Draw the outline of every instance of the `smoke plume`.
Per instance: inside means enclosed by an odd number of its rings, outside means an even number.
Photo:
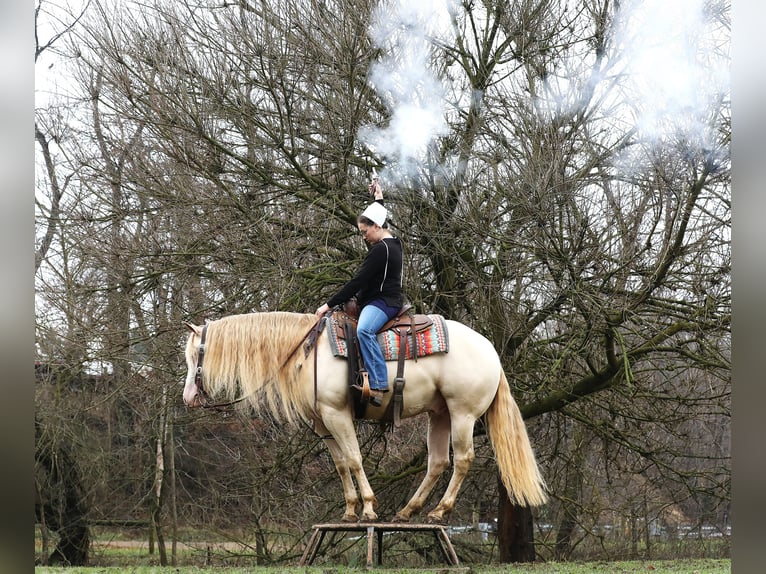
[[[615,47],[623,57],[624,66],[621,71],[626,79],[622,96],[635,115],[636,127],[641,135],[651,141],[661,141],[669,137],[682,137],[695,146],[706,147],[712,138],[710,113],[719,107],[720,100],[728,94],[728,30],[715,11],[717,4],[720,9],[723,3],[705,0],[624,0],[618,13],[615,27],[617,43]]]
[[[449,0],[396,0],[392,2],[378,4],[369,34],[373,42],[385,56],[373,65],[369,78],[370,83],[391,109],[390,121],[385,127],[367,126],[359,132],[360,141],[386,162],[386,167],[381,173],[381,179],[396,181],[413,174],[414,170],[425,154],[428,144],[437,136],[447,133],[447,123],[445,117],[445,87],[430,69],[429,61],[432,51],[432,41],[446,35],[450,29]]]

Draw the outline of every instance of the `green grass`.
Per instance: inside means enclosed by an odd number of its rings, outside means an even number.
[[[431,572],[447,574],[451,572],[465,572],[473,574],[586,574],[594,573],[613,574],[730,574],[732,562],[728,559],[686,559],[680,560],[642,561],[542,563],[509,565],[503,566],[471,566],[452,568],[438,567],[412,569],[375,567],[373,571],[380,571],[386,574],[416,574],[426,572]],[[138,566],[112,566],[110,567],[80,567],[72,568],[50,567],[35,567],[35,574],[199,574],[203,573],[212,574],[350,574],[369,571],[365,568],[334,567],[182,567]]]
[[[541,545],[537,563],[530,564],[496,565],[491,562],[495,550],[493,545],[484,545],[479,537],[455,536],[452,541],[463,560],[460,567],[448,568],[430,537],[418,538],[410,536],[393,539],[386,545],[382,565],[371,569],[390,574],[400,574],[468,572],[472,574],[635,574],[730,574],[732,569],[729,540],[668,542],[652,544],[651,554],[644,547],[626,548],[622,545],[609,545],[584,551],[570,562],[545,562],[551,553]],[[35,566],[36,574],[202,574],[346,574],[366,572],[366,545],[362,539],[349,544],[344,538],[335,546],[326,543],[315,564],[309,568],[296,566],[304,547],[285,544],[276,556],[288,566],[257,566],[254,547],[243,547],[220,533],[194,532],[184,534],[185,543],[179,543],[176,555],[177,566],[161,566],[157,549],[150,555],[146,538],[137,537],[135,531],[125,532],[113,529],[94,529],[89,558],[90,567]],[[35,559],[39,562],[43,556],[39,532],[35,534]],[[602,558],[624,557],[629,555],[642,559],[609,561]],[[167,543],[167,558],[171,559],[171,544]],[[48,544],[48,554],[55,544],[52,539]]]

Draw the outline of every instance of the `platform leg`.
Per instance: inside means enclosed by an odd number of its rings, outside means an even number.
[[[377,555],[378,553],[377,559],[377,563],[379,566],[382,564],[383,546],[383,530],[379,529],[377,531]]]
[[[439,542],[446,559],[451,565],[456,566],[459,564],[459,560],[448,536],[444,528],[439,528],[434,532]]]
[[[326,531],[315,528],[313,531],[306,548],[298,565],[311,565],[313,562],[324,538]]]
[[[373,568],[373,554],[374,538],[373,534],[375,529],[374,526],[368,526],[367,529],[367,563],[366,565],[368,569]]]

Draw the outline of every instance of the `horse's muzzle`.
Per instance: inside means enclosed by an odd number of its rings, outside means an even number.
[[[187,396],[183,396],[183,401],[185,405],[190,408],[195,408],[202,407],[203,405],[199,392],[195,392],[191,398],[187,398]]]

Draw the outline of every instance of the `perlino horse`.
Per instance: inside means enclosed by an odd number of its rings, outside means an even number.
[[[228,316],[205,324],[204,362],[198,357],[204,328],[187,322],[191,332],[184,350],[188,369],[183,394],[187,406],[204,406],[207,395],[232,399],[240,395],[253,406],[267,406],[276,417],[291,421],[301,418],[313,424],[317,433],[324,437],[342,482],[345,500],[344,521],[357,521],[358,496],[352,477],[356,479],[362,503],[361,521],[377,521],[375,496],[364,471],[350,404],[346,360],[333,355],[324,330],[316,342],[316,357],[295,351],[318,321],[314,314],[271,312]],[[442,522],[455,505],[457,494],[474,458],[473,431],[476,420],[486,414],[488,432],[502,480],[512,501],[522,505],[536,506],[547,502],[545,487],[518,407],[512,396],[497,353],[486,338],[463,324],[447,320],[450,352],[430,355],[407,363],[401,418],[427,413],[429,418],[427,441],[428,451],[427,470],[422,482],[410,500],[393,518],[404,523],[421,509],[442,472],[449,467],[449,446],[451,437],[454,463],[451,479],[441,500],[426,516],[430,522]],[[368,407],[366,418],[377,419],[382,416],[392,393],[387,393],[381,407]],[[396,363],[389,363],[389,376],[396,372]]]

